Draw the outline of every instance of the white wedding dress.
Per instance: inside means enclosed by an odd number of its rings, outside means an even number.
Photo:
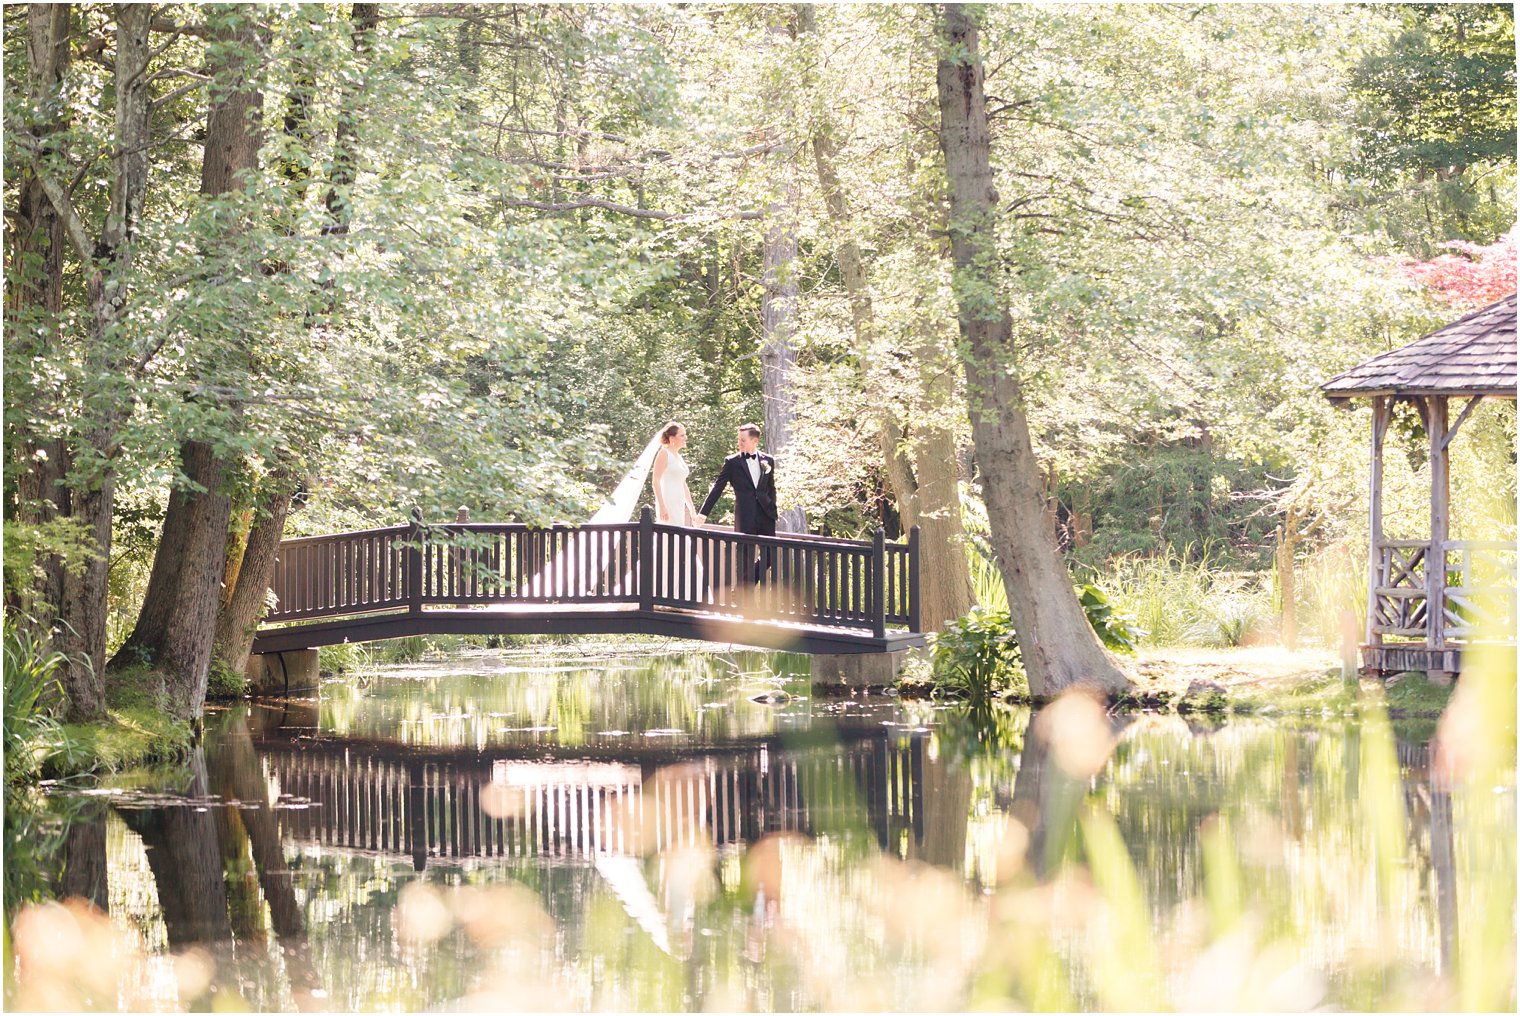
[[[679,453],[668,448],[663,450],[665,455],[663,472],[660,477],[659,501],[663,503],[663,509],[658,516],[657,521],[664,524],[685,526],[694,524],[695,519],[689,517],[689,497],[687,484],[690,468]]]
[[[696,526],[687,485],[690,469],[682,456],[676,451],[666,448],[664,466],[659,478],[659,503],[663,503],[664,510],[658,513],[657,521],[665,525]],[[680,540],[686,545],[678,548],[679,557],[687,562],[688,571],[683,580],[681,576],[672,576],[672,595],[699,600],[704,599],[702,578],[703,572],[694,541],[689,542],[672,534],[663,534],[664,539]]]

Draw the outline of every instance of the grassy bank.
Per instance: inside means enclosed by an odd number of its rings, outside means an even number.
[[[113,681],[104,718],[94,723],[62,723],[55,715],[63,694],[57,676],[66,658],[45,646],[27,627],[7,622],[4,632],[4,770],[6,786],[22,785],[44,777],[63,778],[94,773],[106,773],[153,762],[174,760],[188,752],[195,741],[191,724],[173,718],[157,696],[140,690],[148,685],[143,674],[127,674]]]
[[[98,722],[61,724],[62,738],[56,749],[47,756],[42,765],[43,775],[53,778],[95,773],[110,773],[153,763],[171,761],[185,756],[194,745],[195,735],[189,723],[174,718],[142,695],[124,695],[108,706],[105,718]]]
[[[1343,680],[1334,654],[1312,650],[1292,651],[1274,647],[1207,649],[1143,649],[1124,665],[1136,682],[1134,688],[1112,702],[1115,708],[1192,712],[1305,715],[1339,714],[1353,711],[1361,694],[1382,695],[1391,717],[1398,719],[1435,719],[1444,710],[1454,688],[1434,685],[1419,673],[1403,674],[1389,681]],[[945,694],[945,683],[936,680],[930,666],[919,664],[906,667],[898,690],[906,698],[965,697]],[[1029,702],[1026,687],[1016,673],[998,698],[1010,702]]]

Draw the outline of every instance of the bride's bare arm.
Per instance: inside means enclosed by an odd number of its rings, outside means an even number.
[[[654,495],[656,504],[656,518],[661,519],[669,517],[664,505],[661,482],[666,465],[666,458],[665,449],[661,448],[657,451],[652,470]]]

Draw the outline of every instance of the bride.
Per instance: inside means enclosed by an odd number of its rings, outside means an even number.
[[[686,430],[680,423],[672,421],[660,431],[661,446],[654,458],[652,474],[658,522],[666,525],[696,527],[705,522],[705,517],[696,512],[688,483],[689,467],[680,452],[687,442]],[[668,577],[671,594],[679,598],[705,601],[704,570],[696,547],[674,534],[657,534],[657,539],[677,540],[691,548],[680,555],[687,557],[687,565]]]
[[[682,423],[670,422],[660,432],[661,447],[656,454],[653,465],[653,483],[658,522],[670,525],[697,526],[700,519],[696,511],[687,480],[691,470],[679,452],[687,443],[686,431]]]

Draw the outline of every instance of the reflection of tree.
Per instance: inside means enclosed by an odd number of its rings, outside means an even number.
[[[268,788],[252,738],[246,710],[231,710],[219,731],[208,763],[212,791],[225,800],[242,806],[218,808],[223,851],[234,862],[244,856],[251,856],[253,871],[264,903],[268,904],[271,927],[280,941],[297,1006],[304,1010],[314,1007],[313,991],[321,987],[320,979],[311,961],[304,911],[298,899],[284,851],[279,811],[271,807]]]
[[[60,877],[58,891],[62,898],[77,897],[86,899],[103,912],[108,909],[108,868],[106,844],[106,808],[102,802],[91,803],[70,819],[63,848],[63,869]]]
[[[119,809],[126,824],[142,838],[153,875],[170,944],[175,947],[231,940],[232,930],[215,818],[209,807],[181,806]],[[189,779],[184,793],[193,798],[206,798],[208,781],[203,750],[197,747],[187,763]]]
[[[55,897],[81,896],[103,910],[107,909],[104,804],[99,798],[72,795],[46,796],[28,787],[7,786],[4,795],[4,907],[7,922],[23,904]]]
[[[343,682],[323,689],[322,728],[343,735],[391,739],[412,744],[435,746],[548,742],[565,747],[596,742],[609,730],[675,729],[708,743],[739,735],[770,733],[775,727],[776,710],[747,702],[744,688],[736,696],[732,677],[756,674],[756,691],[774,690],[777,682],[797,677],[789,670],[775,671],[763,653],[619,655],[589,664],[582,656],[557,667],[552,655],[523,660],[510,655],[416,664],[391,672],[404,680],[385,680],[363,688]]]

